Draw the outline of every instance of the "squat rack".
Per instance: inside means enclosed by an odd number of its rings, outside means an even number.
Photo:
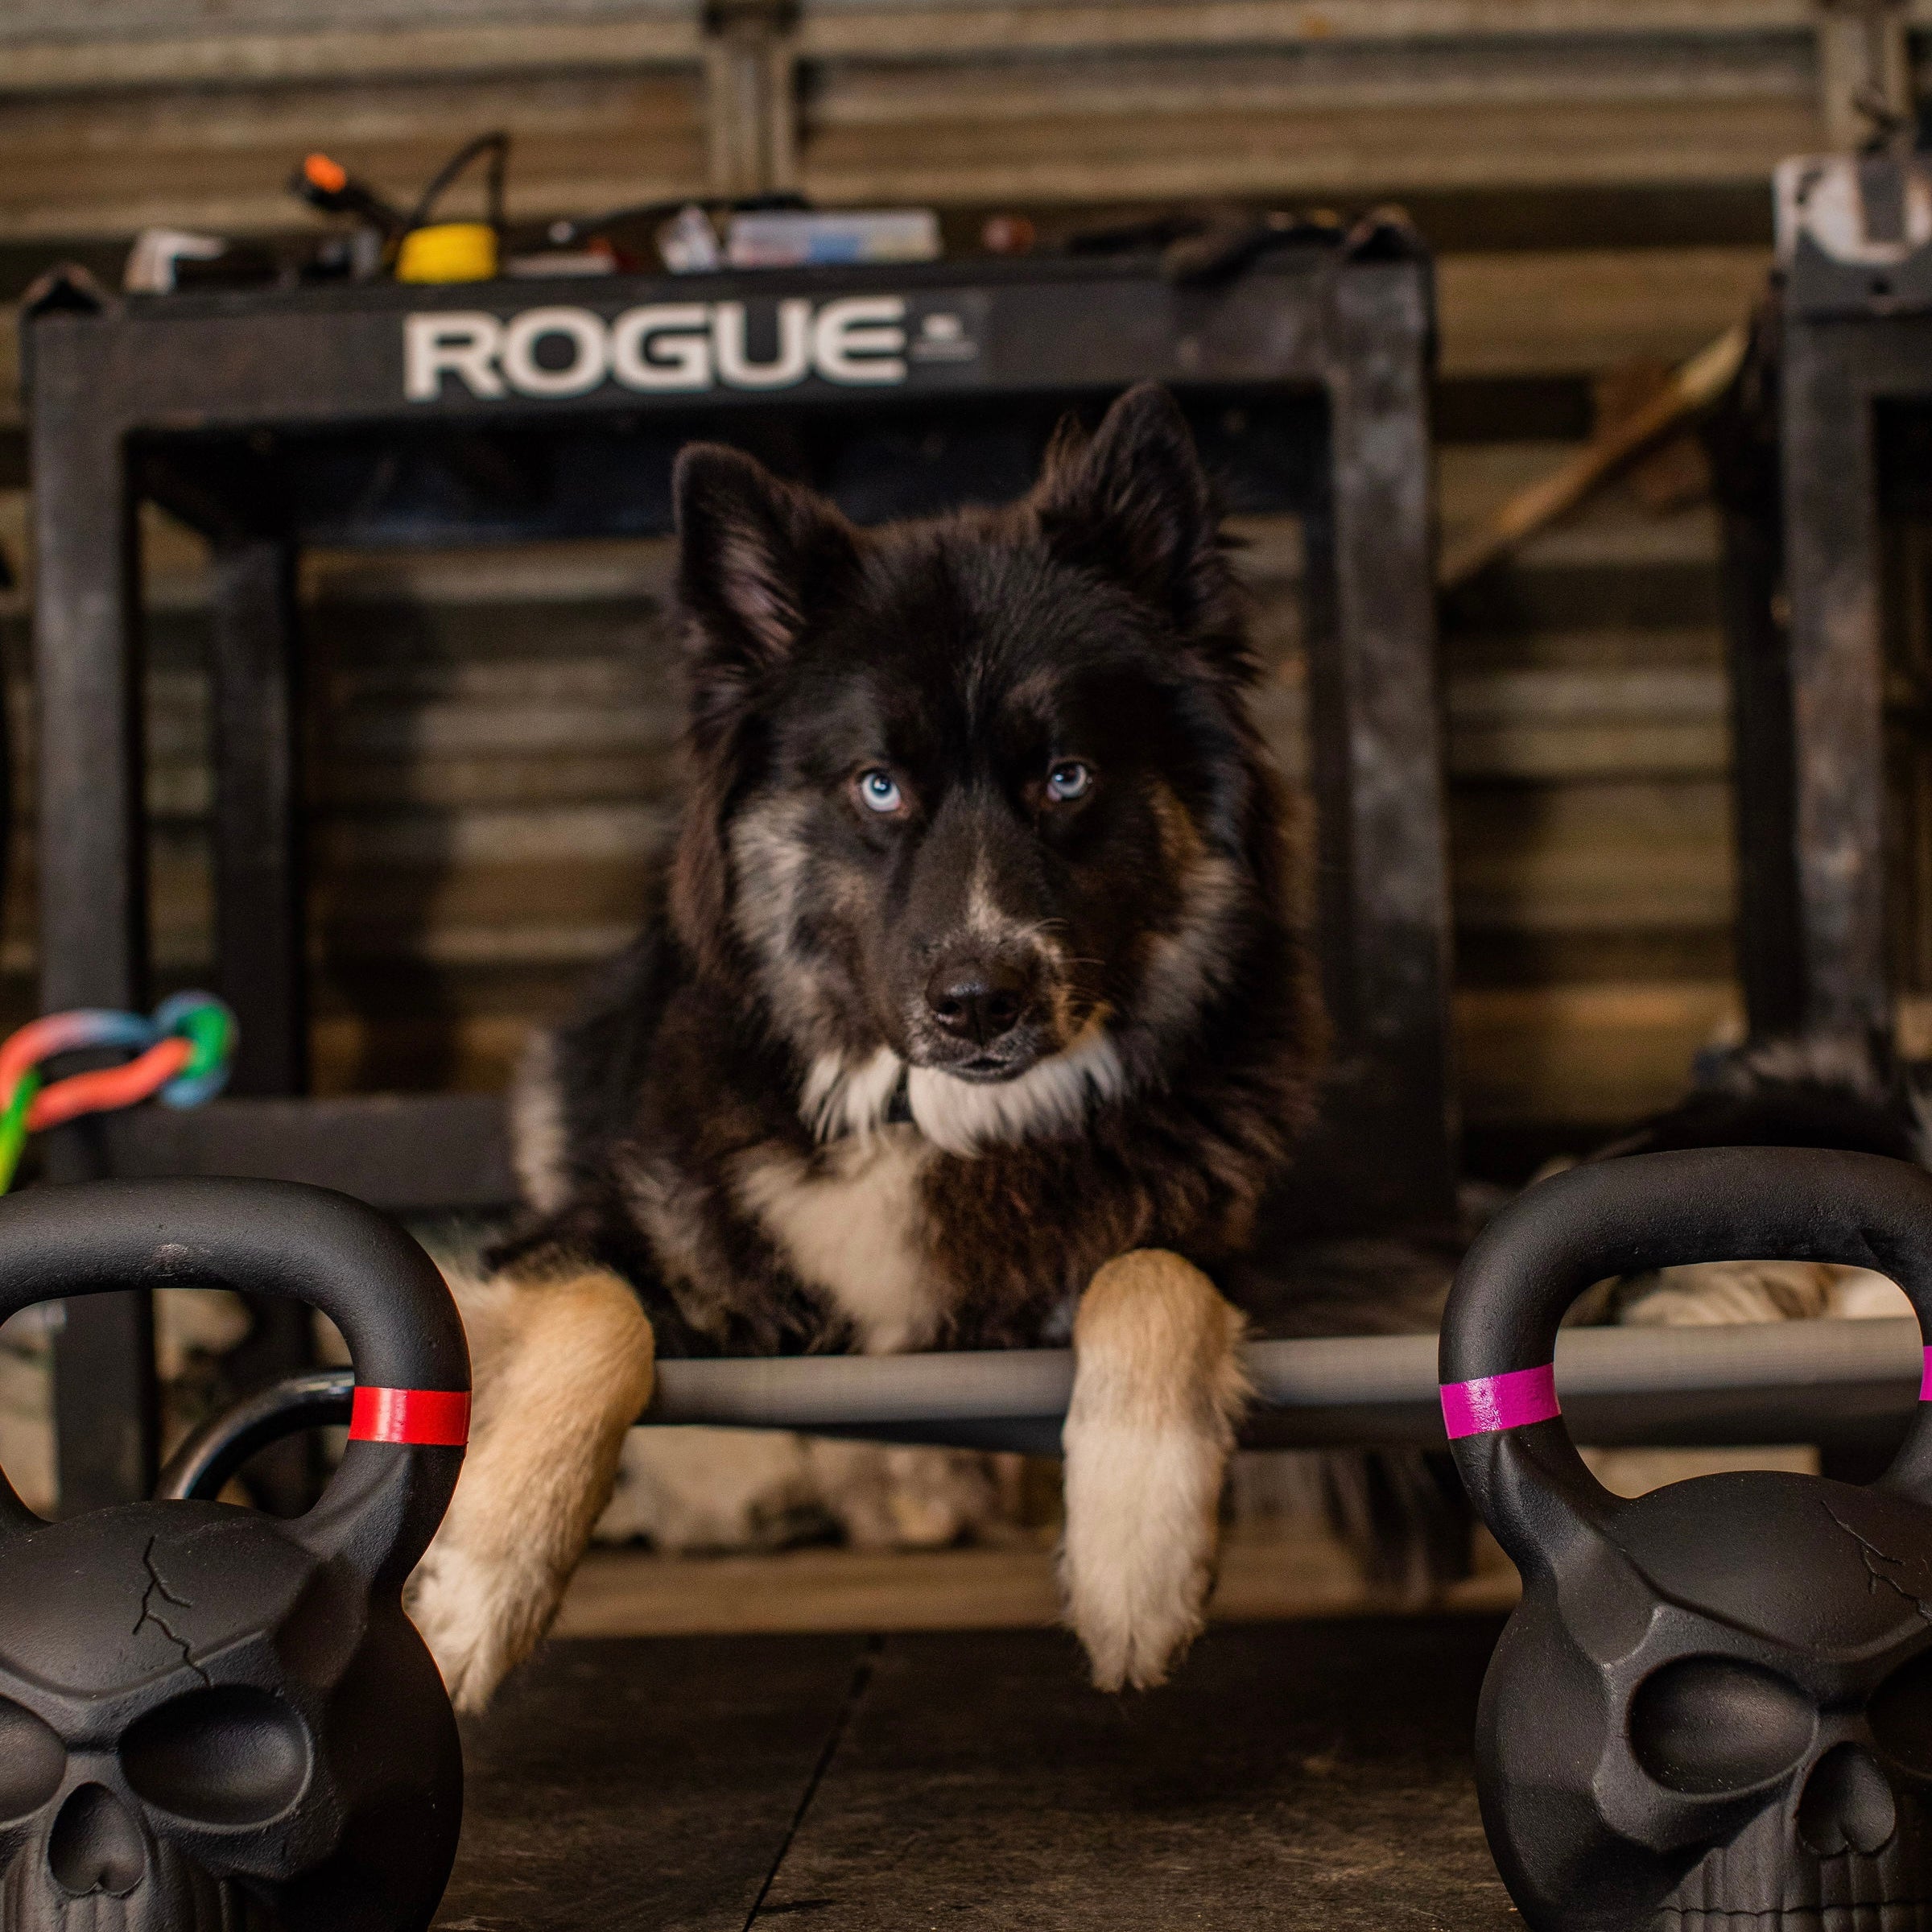
[[[468,1096],[308,1098],[296,559],[302,545],[385,546],[663,533],[675,449],[696,435],[732,440],[826,489],[861,521],[1023,491],[1055,417],[1150,378],[1174,386],[1236,510],[1294,512],[1302,520],[1323,973],[1338,1040],[1322,1132],[1269,1220],[1267,1237],[1444,1228],[1453,1213],[1455,1121],[1446,1059],[1448,932],[1433,608],[1427,381],[1433,349],[1432,271],[1406,229],[1368,225],[1345,238],[1321,229],[1216,287],[1175,287],[1150,258],[1076,258],[411,288],[386,285],[109,299],[75,272],[56,272],[25,307],[23,349],[33,464],[42,1005],[147,1005],[137,503],[151,497],[206,535],[213,544],[217,985],[242,1019],[233,1097],[190,1115],[150,1110],[60,1129],[47,1147],[52,1175],[222,1174],[322,1182],[398,1211],[500,1207],[514,1199],[498,1103]],[[151,1314],[142,1296],[76,1300],[54,1342],[60,1484],[69,1511],[147,1493],[156,1471]]]
[[[1778,258],[1740,386],[1711,432],[1724,534],[1724,607],[1734,715],[1739,877],[1738,964],[1754,1035],[1805,1032],[1891,1042],[1899,907],[1889,902],[1888,859],[1901,856],[1888,802],[1888,712],[1901,679],[1888,675],[1888,645],[1903,619],[1889,597],[1888,514],[1923,461],[1932,410],[1932,175],[1919,156],[1798,157],[1777,169]]]

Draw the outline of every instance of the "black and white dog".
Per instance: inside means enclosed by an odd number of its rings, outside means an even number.
[[[1322,1026],[1292,904],[1294,858],[1279,791],[1246,707],[1255,671],[1210,491],[1176,404],[1148,386],[1121,398],[1092,438],[1063,432],[1033,493],[1016,506],[860,530],[824,500],[717,446],[688,448],[675,474],[680,597],[687,626],[691,791],[640,937],[572,1023],[535,1041],[514,1097],[519,1170],[534,1220],[462,1294],[477,1378],[475,1439],[453,1508],[415,1584],[414,1611],[460,1705],[474,1707],[543,1633],[608,1494],[625,1430],[650,1394],[654,1354],[1074,1344],[1078,1364],[1066,1443],[1065,1604],[1103,1687],[1156,1683],[1199,1626],[1214,1560],[1217,1501],[1243,1397],[1240,1315],[1215,1286],[1311,1112]]]

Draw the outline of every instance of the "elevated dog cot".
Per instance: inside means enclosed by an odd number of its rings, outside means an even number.
[[[1604,1447],[1662,1443],[1678,1447],[1737,1447],[1798,1441],[1869,1462],[1889,1454],[1918,1406],[1926,1351],[1915,1320],[1882,1319],[1682,1328],[1575,1328],[1561,1335],[1555,1362],[1563,1409],[1577,1439]],[[643,1426],[693,1425],[791,1430],[869,1440],[1056,1455],[1073,1379],[1071,1351],[1042,1350],[902,1356],[663,1361]],[[1245,1359],[1257,1398],[1243,1435],[1251,1448],[1443,1447],[1444,1440],[1434,1335],[1252,1342]],[[182,1444],[160,1479],[164,1494],[213,1496],[252,1454],[295,1430],[349,1420],[353,1377],[349,1370],[319,1370],[282,1381],[204,1426]]]
[[[502,1208],[514,1199],[499,1103],[472,1096],[307,1097],[310,938],[303,881],[295,557],[304,546],[386,547],[664,534],[675,449],[696,436],[734,440],[824,488],[861,521],[1023,491],[1055,418],[1150,378],[1174,387],[1235,511],[1294,516],[1301,532],[1308,782],[1315,808],[1322,964],[1339,1041],[1323,1128],[1269,1235],[1447,1229],[1454,1199],[1453,1115],[1445,1059],[1448,931],[1434,636],[1427,388],[1432,343],[1431,269],[1406,229],[1369,225],[1347,237],[1317,228],[1216,287],[1177,287],[1145,256],[407,288],[393,284],[109,299],[72,272],[49,279],[23,323],[34,465],[42,1004],[141,1007],[151,965],[144,900],[137,505],[151,497],[212,543],[216,984],[242,1020],[234,1096],[189,1115],[149,1110],[58,1130],[46,1147],[54,1176],[216,1173],[321,1182],[398,1211]],[[76,1301],[55,1341],[60,1485],[69,1510],[146,1493],[157,1473],[151,1315],[133,1296]],[[968,1381],[1035,1441],[1053,1414],[1038,1393],[1061,1368],[1019,1356],[981,1363],[667,1365],[666,1389],[786,1387],[824,1426],[881,1371],[899,1391],[893,1427],[921,1439],[954,1439],[953,1396]]]

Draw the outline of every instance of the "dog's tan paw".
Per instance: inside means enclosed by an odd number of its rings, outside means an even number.
[[[517,1574],[515,1567],[483,1563],[460,1549],[443,1546],[433,1549],[411,1577],[406,1606],[439,1667],[452,1704],[459,1711],[474,1712],[484,1708],[506,1675],[534,1649],[550,1624],[561,1597],[564,1582],[542,1575]]]
[[[1203,1626],[1214,1575],[1220,1492],[1246,1389],[1238,1354],[1242,1320],[1201,1273],[1177,1256],[1147,1249],[1122,1257],[1096,1274],[1075,1320],[1075,1385],[1063,1434],[1067,1525],[1060,1560],[1067,1619],[1085,1645],[1097,1687],[1108,1690],[1160,1684]]]
[[[650,1397],[654,1367],[652,1332],[634,1293],[618,1278],[598,1269],[531,1281],[452,1282],[469,1339],[475,1387],[472,1440],[448,1513],[410,1584],[407,1604],[459,1710],[480,1710],[509,1670],[535,1649],[550,1624],[597,1517],[609,1500],[625,1434]]]
[[[1217,1511],[1227,1451],[1186,1431],[1137,1428],[1130,1423],[1078,1426],[1070,1422],[1067,1432],[1067,1525],[1059,1567],[1067,1620],[1086,1649],[1096,1687],[1108,1691],[1160,1684],[1203,1627],[1213,1578],[1218,1530]]]

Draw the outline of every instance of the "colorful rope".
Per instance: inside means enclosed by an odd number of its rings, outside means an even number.
[[[225,1003],[206,992],[184,992],[163,1002],[151,1018],[109,1009],[77,1009],[31,1021],[0,1044],[0,1194],[10,1188],[27,1136],[88,1113],[132,1106],[153,1096],[175,1108],[194,1107],[216,1096],[226,1083],[236,1038],[235,1017]],[[85,1072],[43,1086],[39,1064],[62,1053],[102,1047],[134,1050],[137,1057],[120,1066]]]

